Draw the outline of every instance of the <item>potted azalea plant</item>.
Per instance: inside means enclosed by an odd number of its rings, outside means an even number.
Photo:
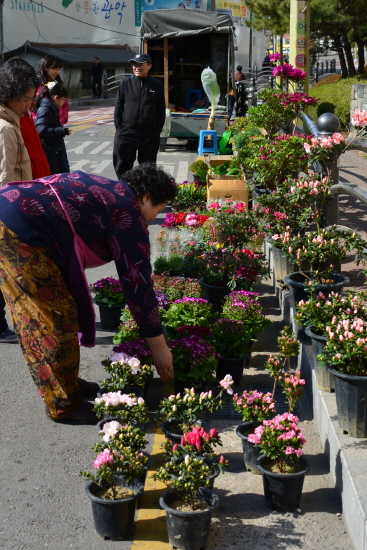
[[[308,462],[303,456],[303,447],[306,441],[298,424],[300,419],[291,413],[284,413],[268,420],[263,420],[262,424],[255,429],[254,433],[248,436],[249,441],[260,448],[263,454],[257,459],[257,465],[262,474],[266,506],[271,509],[286,512],[292,512],[299,508],[304,478],[310,467]]]
[[[99,308],[101,324],[104,329],[109,330],[113,330],[117,328],[119,324],[122,311],[126,305],[125,299],[120,282],[120,281],[111,277],[107,277],[99,280],[89,286],[94,294],[94,299]]]
[[[144,488],[143,483],[137,479],[147,468],[148,459],[144,454],[129,447],[121,449],[106,443],[102,451],[98,448],[94,463],[95,473],[82,471],[81,475],[90,481],[86,484],[86,493],[91,501],[95,530],[100,537],[112,540],[126,540],[130,535],[134,526],[134,518],[138,498],[142,495]]]
[[[350,282],[348,278],[335,272],[334,266],[336,261],[345,259],[348,253],[354,251],[356,264],[364,263],[363,256],[365,248],[365,241],[355,233],[350,233],[346,231],[338,231],[337,226],[310,232],[304,235],[291,236],[288,231],[274,237],[283,249],[301,268],[301,271],[287,275],[284,280],[291,287],[293,303],[297,304],[300,300],[307,300],[307,295],[305,289],[312,284],[318,290],[327,295],[331,292],[341,292],[344,286]]]
[[[209,489],[210,481],[208,474],[210,468],[202,458],[186,454],[183,460],[175,462],[169,461],[154,474],[154,479],[164,483],[170,488],[160,497],[159,504],[166,511],[168,535],[171,546],[176,546],[179,539],[181,548],[201,548],[206,545],[209,534],[212,513],[219,503],[219,497]]]
[[[234,409],[242,415],[243,421],[236,429],[237,436],[241,439],[246,470],[250,471],[255,474],[261,473],[257,466],[257,459],[260,455],[260,450],[254,447],[253,443],[249,442],[248,437],[261,422],[274,416],[275,408],[275,403],[271,392],[265,393],[254,390],[249,391],[245,390],[240,394],[233,394],[233,403]]]
[[[98,418],[115,418],[120,419],[125,422],[141,422],[143,423],[148,421],[148,411],[144,399],[131,394],[124,394],[119,391],[115,392],[110,392],[102,394],[102,396],[95,399],[94,409]]]
[[[329,371],[334,375],[336,402],[340,430],[352,437],[367,437],[367,364],[366,360],[367,338],[367,320],[358,317],[344,319],[335,317],[326,328],[327,340],[323,353],[319,355],[319,359],[327,362]]]
[[[227,376],[220,382],[222,389],[216,397],[211,390],[207,392],[196,392],[194,388],[186,388],[182,393],[177,393],[161,400],[157,418],[159,420],[165,419],[162,424],[161,428],[166,437],[174,443],[180,443],[184,433],[191,430],[194,424],[199,425],[209,432],[209,428],[208,424],[198,419],[205,411],[213,413],[220,408],[223,404],[221,397],[224,390],[231,395],[234,391],[231,388],[233,381],[230,376]]]
[[[306,333],[311,339],[313,353],[313,357],[315,364],[315,374],[317,387],[324,391],[334,391],[334,376],[327,370],[327,364],[318,359],[318,355],[322,353],[325,347],[327,339],[327,334],[326,327],[336,323],[337,320],[348,319],[352,320],[357,317],[367,320],[366,295],[365,291],[359,292],[349,291],[345,294],[337,294],[333,292],[327,297],[321,292],[312,292],[312,286],[308,300],[301,300],[297,305],[297,311],[295,315],[296,322],[305,326]]]
[[[133,387],[145,388],[148,382],[152,378],[153,373],[151,364],[141,364],[139,359],[128,355],[124,353],[113,353],[110,358],[102,361],[102,365],[105,367],[106,372],[110,374],[110,378],[103,380],[102,384],[105,393],[117,391],[129,391]]]

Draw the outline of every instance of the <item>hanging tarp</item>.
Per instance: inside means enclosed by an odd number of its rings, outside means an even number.
[[[226,14],[196,10],[166,9],[164,10],[151,10],[143,12],[141,23],[141,37],[145,40],[190,36],[197,34],[220,33],[233,33],[233,25],[231,17]]]

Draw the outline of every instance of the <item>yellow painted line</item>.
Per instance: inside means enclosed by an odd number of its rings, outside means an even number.
[[[69,125],[72,126],[72,133],[73,133],[84,130],[90,128],[94,127],[96,125],[90,125],[92,124],[86,125],[81,123],[79,124]]]
[[[166,519],[166,512],[159,507],[159,497],[167,488],[165,484],[153,480],[151,476],[164,462],[164,453],[162,452],[161,445],[165,441],[165,437],[162,431],[157,427],[153,443],[152,454],[154,461],[151,470],[148,471],[141,507],[139,511],[136,526],[134,540],[131,547],[135,550],[172,550],[171,546],[168,542],[168,537]],[[163,392],[165,396],[173,393],[173,383],[165,383]]]
[[[81,122],[76,121],[74,122],[70,122],[70,126],[71,125],[83,124],[98,120],[109,119],[113,120],[113,115],[108,115],[110,116],[102,116],[90,119],[79,121]]]

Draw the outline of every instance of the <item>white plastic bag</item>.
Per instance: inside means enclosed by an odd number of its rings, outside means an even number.
[[[208,67],[201,72],[201,78],[204,90],[211,104],[211,114],[209,118],[208,125],[208,130],[214,130],[215,110],[220,98],[220,89],[218,84],[216,75],[213,70]]]

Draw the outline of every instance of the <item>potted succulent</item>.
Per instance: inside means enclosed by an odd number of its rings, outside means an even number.
[[[256,390],[249,391],[245,390],[240,394],[234,394],[233,399],[233,405],[235,409],[242,414],[243,421],[236,429],[237,436],[241,439],[246,470],[250,471],[255,474],[261,473],[257,466],[257,459],[260,455],[260,449],[256,448],[253,443],[249,442],[248,437],[261,422],[274,416],[275,408],[275,403],[270,392],[265,394]]]
[[[148,422],[148,411],[144,399],[131,394],[124,394],[119,391],[116,392],[109,392],[104,394],[100,397],[96,397],[94,408],[96,415],[100,418],[118,418],[125,422]]]
[[[147,457],[142,453],[127,447],[122,449],[112,448],[107,443],[102,451],[97,450],[97,455],[94,462],[95,473],[83,471],[81,475],[90,480],[86,486],[86,493],[91,501],[95,530],[100,537],[111,540],[126,540],[130,535],[134,526],[134,519],[137,501],[143,492],[143,483],[136,478],[147,468]]]
[[[153,375],[152,367],[151,364],[141,364],[139,359],[120,352],[121,353],[113,353],[110,358],[102,361],[102,365],[105,367],[106,372],[110,374],[110,378],[106,379],[102,382],[103,388],[105,392],[129,390],[132,386],[144,388]]]
[[[113,330],[117,328],[120,322],[120,318],[122,311],[126,305],[125,300],[120,281],[111,277],[107,277],[99,280],[89,286],[94,294],[94,299],[99,308],[101,324],[104,329],[109,330]]]
[[[220,318],[210,327],[211,335],[210,342],[214,347],[220,357],[216,371],[216,377],[218,381],[222,380],[226,374],[230,374],[233,380],[236,385],[240,384],[242,377],[245,360],[246,356],[250,356],[251,350],[251,335],[247,332],[243,321]]]
[[[265,501],[268,508],[285,512],[293,512],[299,507],[305,474],[309,471],[310,467],[308,461],[302,457],[303,452],[302,448],[306,442],[298,425],[300,418],[290,413],[285,413],[268,420],[264,420],[261,425],[256,428],[253,434],[248,435],[248,440],[260,448],[263,454],[258,458],[257,465],[262,474],[264,487]]]
[[[180,443],[182,438],[183,434],[191,429],[194,424],[201,424],[209,433],[209,427],[207,423],[198,420],[205,410],[212,413],[222,406],[221,396],[224,389],[230,394],[234,393],[230,386],[234,383],[230,376],[226,376],[221,382],[222,389],[216,397],[212,391],[197,393],[194,388],[186,388],[182,394],[172,395],[161,400],[157,418],[159,420],[165,419],[162,424],[161,428],[166,437],[174,443]]]
[[[202,458],[185,455],[184,460],[177,462],[170,462],[159,468],[154,475],[154,479],[161,481],[170,487],[166,492],[162,494],[159,501],[160,505],[166,512],[169,543],[174,547],[183,549],[188,548],[202,548],[207,543],[213,510],[219,505],[219,497],[209,489],[210,483],[208,476],[209,467]]]
[[[367,339],[367,320],[356,317],[352,319],[344,319],[336,318],[326,327],[327,335],[327,341],[323,353],[318,356],[320,360],[327,361],[330,372],[334,375],[335,391],[339,425],[340,430],[352,437],[367,437],[367,363],[366,359]]]

